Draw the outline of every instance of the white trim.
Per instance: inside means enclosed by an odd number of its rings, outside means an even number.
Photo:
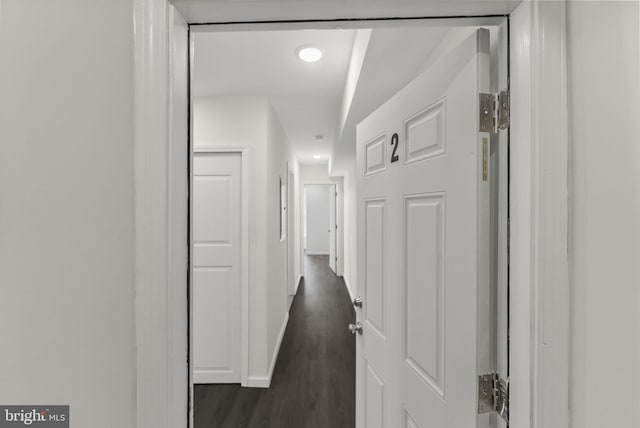
[[[169,366],[170,342],[168,289],[169,281],[168,239],[171,233],[168,223],[168,212],[170,205],[168,189],[168,143],[168,92],[169,82],[168,21],[168,3],[164,0],[134,0],[135,53],[134,78],[134,111],[135,237],[135,305],[136,327],[136,392],[137,428],[169,428],[173,406],[170,399],[169,382],[172,370]]]
[[[568,399],[569,323],[568,234],[568,159],[565,1],[528,1],[521,4],[512,14],[511,59],[512,104],[511,149],[511,258],[510,262],[511,312],[511,427],[516,428],[566,428],[569,423]]]
[[[185,425],[185,416],[189,410],[188,400],[189,396],[188,343],[188,325],[187,308],[188,266],[189,242],[187,193],[189,184],[189,179],[186,167],[189,161],[188,138],[189,127],[188,118],[188,26],[174,6],[169,6],[169,32],[168,36],[169,48],[169,116],[168,183],[169,200],[168,219],[169,236],[168,241],[169,292],[168,297],[169,358],[169,372],[168,384],[170,405],[168,411],[170,415],[169,426],[178,427]]]
[[[305,250],[305,254],[308,255],[329,255],[329,253],[324,251],[313,251]]]
[[[425,20],[429,15],[421,14],[413,15],[416,19],[405,19],[412,16],[395,19],[398,15],[376,17],[370,14],[372,8],[364,9],[358,5],[359,10],[366,12],[367,16],[359,17],[338,12],[339,17],[334,16],[325,21],[308,22],[307,19],[313,19],[318,17],[308,17],[297,20],[301,18],[292,18],[287,20],[283,18],[275,19],[262,19],[257,17],[248,21],[229,24],[225,23],[230,21],[217,22],[213,20],[198,20],[197,23],[206,22],[211,25],[202,24],[192,27],[193,32],[223,32],[246,31],[263,31],[323,29],[334,29],[338,26],[348,29],[362,29],[398,27],[456,27],[479,26],[498,26],[504,19],[505,10],[501,11],[492,16],[484,15],[472,16],[467,12],[463,13],[471,17],[447,17],[439,19],[431,19]],[[447,16],[461,16],[454,13]],[[383,18],[378,20],[372,18]]]
[[[240,377],[242,386],[250,386],[249,367],[249,315],[250,251],[250,230],[249,223],[251,206],[250,201],[249,189],[250,177],[250,158],[251,148],[247,146],[214,145],[201,145],[193,148],[193,153],[239,153],[241,156],[242,179],[241,188],[241,212],[241,319],[241,356]],[[191,357],[190,361],[194,361]]]
[[[242,385],[244,386],[252,388],[269,388],[270,384],[270,378],[266,376],[250,376],[247,381],[247,385]]]
[[[249,377],[247,381],[247,385],[243,386],[262,388],[269,388],[272,380],[273,374],[279,353],[289,320],[289,314],[290,313],[286,312],[281,329],[279,333],[271,360],[269,370],[267,376],[253,376]]]
[[[191,216],[194,211],[194,202],[190,195],[194,185],[194,176],[192,172],[194,169],[194,143],[195,139],[194,126],[194,101],[191,91],[191,87],[194,80],[194,50],[195,46],[194,39],[191,35],[191,27],[189,27],[188,42],[189,94],[188,104],[189,108],[188,112],[189,116],[189,166],[188,170],[189,190],[188,202],[189,208],[189,254],[187,267],[189,276],[189,291],[188,308],[189,344],[188,348],[189,368],[188,378],[189,382],[189,419],[188,428],[195,428],[195,389],[193,363],[194,335],[192,331],[192,326],[194,323],[194,302],[191,296],[194,281],[191,261],[194,238],[194,225]],[[241,377],[242,375],[242,365],[241,367]]]

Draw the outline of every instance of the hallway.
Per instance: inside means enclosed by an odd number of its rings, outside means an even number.
[[[348,323],[354,322],[355,315],[344,282],[330,271],[327,256],[307,256],[305,262],[305,274],[291,307],[289,323],[283,339],[270,388],[243,388],[238,385],[195,385],[194,400],[195,428],[264,428],[351,428],[355,426],[355,340],[347,328]]]

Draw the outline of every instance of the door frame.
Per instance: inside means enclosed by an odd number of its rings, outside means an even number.
[[[204,153],[214,154],[219,153],[238,153],[241,159],[241,236],[240,285],[241,289],[240,296],[241,301],[240,328],[241,333],[240,342],[240,377],[242,386],[248,386],[249,368],[249,244],[250,240],[249,213],[250,208],[249,185],[250,146],[200,145],[193,148],[190,157],[191,163],[195,154]],[[193,272],[193,267],[190,256],[189,269],[189,296],[193,295],[193,282],[192,278]],[[189,299],[189,320],[190,332],[193,328],[193,300]],[[189,232],[190,240],[190,251],[193,255],[193,223],[191,223]],[[193,361],[193,338],[190,334],[189,356],[189,361]],[[189,174],[190,189],[193,189],[193,174]],[[193,213],[193,198],[189,198],[190,207],[189,212]]]
[[[510,194],[511,227],[510,248],[511,316],[511,427],[516,428],[568,427],[569,299],[568,256],[568,163],[566,13],[566,1],[524,0],[510,13],[511,39],[510,52],[512,103]],[[134,0],[134,78],[135,276],[137,428],[170,428],[172,414],[184,413],[184,428],[189,425],[193,396],[186,405],[171,400],[171,386],[185,381],[176,377],[186,362],[171,356],[184,354],[169,325],[172,319],[188,317],[187,310],[168,292],[171,285],[167,272],[168,262],[182,263],[187,271],[188,260],[175,260],[167,248],[172,227],[188,227],[170,224],[170,212],[176,199],[188,200],[186,188],[183,195],[170,195],[166,188],[171,168],[186,168],[175,164],[167,154],[170,143],[169,132],[171,101],[168,95],[170,67],[169,56],[169,16],[174,10],[167,0]],[[335,14],[345,20],[358,17],[351,13],[343,13],[336,7]],[[421,18],[422,14],[415,12],[410,18]],[[328,24],[336,27],[336,19]]]

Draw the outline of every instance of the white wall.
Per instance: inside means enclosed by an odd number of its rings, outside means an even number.
[[[639,7],[637,2],[568,2],[568,36],[570,132],[570,243],[571,304],[570,411],[572,428],[640,427],[640,128]]]
[[[250,241],[249,266],[250,317],[249,334],[250,351],[249,356],[249,378],[258,378],[266,376],[269,366],[267,354],[267,289],[264,279],[268,276],[267,267],[268,224],[267,215],[267,184],[265,178],[267,174],[267,115],[268,103],[265,97],[214,97],[210,98],[196,98],[193,103],[194,149],[206,145],[218,145],[247,147],[250,161],[249,176],[249,211],[249,237]]]
[[[288,309],[288,298],[286,282],[287,257],[286,242],[280,242],[280,177],[287,178],[287,162],[291,163],[293,171],[297,175],[297,161],[276,115],[266,97],[230,97],[200,97],[194,100],[194,144],[196,148],[205,145],[241,146],[249,148],[250,163],[249,172],[250,271],[249,286],[250,291],[249,360],[249,383],[254,386],[264,386],[268,384],[275,357],[274,353]],[[299,263],[299,259],[293,258],[292,263]]]
[[[290,299],[287,284],[287,240],[300,241],[294,236],[287,236],[285,241],[280,241],[280,178],[286,181],[288,180],[288,163],[296,176],[298,172],[297,162],[294,152],[274,109],[269,105],[267,110],[268,142],[268,167],[266,180],[268,199],[267,204],[268,232],[268,275],[267,292],[268,336],[267,349],[271,373],[276,360],[279,347],[286,324]],[[299,258],[292,254],[292,258],[289,263],[299,263]],[[297,278],[300,273],[296,271],[293,275]],[[297,183],[287,183],[293,185],[295,190]]]
[[[70,404],[72,426],[106,428],[114,426],[133,428],[136,424],[136,393],[134,299],[133,88],[133,34],[132,1],[74,0],[1,0],[0,13],[0,339],[0,402],[4,404]]]
[[[4,344],[0,353],[0,403],[71,403],[73,425],[110,428],[112,421],[94,415],[117,414],[119,427],[135,427],[135,375],[133,269],[133,215],[132,42],[133,38],[132,1],[2,0],[0,6],[0,291],[0,338]],[[640,426],[639,404],[640,355],[639,298],[640,160],[638,150],[638,3],[569,3],[568,28],[571,152],[571,282],[572,286],[571,401],[572,427],[580,428]],[[355,281],[353,252],[345,248],[345,276]],[[355,189],[351,175],[345,176],[345,205],[350,205],[349,189]],[[240,138],[224,144],[250,144]],[[252,238],[259,242],[264,238],[258,230]],[[257,146],[251,155],[261,154]]]
[[[305,226],[306,240],[305,252],[309,255],[329,255],[329,240],[330,216],[329,210],[330,185],[305,185],[304,189],[305,195],[305,206],[306,219]]]

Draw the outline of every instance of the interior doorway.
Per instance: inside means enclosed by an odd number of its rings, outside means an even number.
[[[397,28],[359,28],[351,34],[350,60],[343,77],[342,96],[343,111],[338,108],[339,131],[332,138],[331,144],[325,144],[330,155],[312,154],[313,158],[329,157],[330,161],[326,166],[330,173],[342,178],[344,185],[344,237],[353,236],[357,222],[361,220],[356,214],[355,180],[357,175],[354,152],[356,145],[349,146],[342,143],[354,140],[356,125],[420,72],[427,69],[450,49],[456,46],[475,28],[422,27],[418,25],[401,26]],[[239,93],[222,92],[209,88],[198,81],[198,46],[196,38],[194,79],[192,83],[195,89],[193,103],[193,143],[196,148],[201,144],[241,144],[249,147],[252,160],[251,170],[258,186],[250,203],[258,216],[265,220],[266,225],[259,223],[258,234],[271,239],[272,194],[275,187],[281,192],[281,177],[298,176],[298,186],[305,181],[302,174],[296,171],[319,146],[318,141],[328,140],[325,134],[313,132],[313,145],[308,144],[305,156],[304,145],[293,150],[287,140],[297,129],[287,127],[287,111],[291,109],[276,95],[257,92],[252,80],[239,80]],[[302,228],[287,233],[289,239],[302,238],[303,253],[328,254],[333,249],[335,256],[328,259],[338,261],[337,236],[337,224],[337,194],[335,186],[303,184],[302,200]],[[322,210],[307,207],[310,186],[326,186],[325,193],[334,194],[327,202],[333,201],[333,219],[317,222],[325,225],[323,232],[329,241],[328,248],[317,246],[318,241],[309,232],[309,211],[315,214]],[[243,386],[268,387],[271,382],[280,344],[287,328],[288,313],[278,334],[278,325],[267,325],[267,351],[264,375],[251,378],[253,367],[247,367],[247,381]],[[283,284],[289,284],[287,290],[291,291],[291,274],[295,278],[301,274],[291,273],[288,267],[291,260],[291,243],[287,242],[284,247],[267,243],[263,258],[269,266],[277,266],[272,270],[265,268],[267,282],[280,275],[279,267],[285,276]],[[293,38],[293,31],[271,30],[266,32],[249,30],[250,35],[234,32],[222,35],[223,44],[217,46],[237,57],[238,46],[224,44],[237,37],[245,43],[254,36],[264,40],[269,32],[285,41]],[[357,254],[355,239],[345,257],[345,276],[356,277]],[[507,164],[505,153],[498,156],[499,149],[487,154],[498,169]],[[360,73],[356,81],[349,82],[348,72],[358,55],[362,55],[362,62],[355,65]],[[266,290],[267,298],[280,305],[283,293],[278,289]],[[506,207],[506,195],[495,188],[494,201]],[[348,290],[353,296],[364,290],[354,278]],[[214,85],[224,87],[227,92],[232,85],[216,81]],[[282,226],[280,222],[278,240],[283,243]],[[296,112],[305,111],[297,99]],[[496,257],[493,271],[496,276],[499,268]],[[255,355],[244,357],[253,365]],[[308,98],[315,107],[319,104],[312,96]],[[336,262],[332,267],[334,274],[340,270]],[[268,69],[259,66],[265,76],[269,74]],[[212,91],[198,98],[199,91]],[[263,122],[267,123],[265,129],[255,125]],[[499,318],[507,314],[496,316],[495,325],[500,324]],[[506,227],[496,220],[494,227]],[[506,361],[508,357],[493,357],[497,360]],[[398,63],[407,64],[398,71]],[[275,181],[275,172],[279,176],[277,187]],[[283,247],[286,255],[279,259]],[[492,337],[493,342],[501,341],[498,337]],[[232,78],[239,78],[240,70]],[[305,263],[302,257],[297,264]],[[277,196],[282,202],[282,192]],[[270,322],[269,314],[264,318]]]
[[[303,233],[303,246],[305,255],[324,255],[328,256],[328,263],[331,270],[337,275],[337,232],[338,228],[337,221],[337,192],[335,184],[308,184],[304,186],[303,195],[303,222],[304,226]]]
[[[222,10],[214,3],[193,9],[181,1],[168,8],[172,17],[186,16],[178,32],[166,18],[166,2],[140,3],[135,7],[141,30],[136,32],[136,135],[135,140],[136,160],[136,283],[138,400],[137,413],[140,426],[186,426],[184,415],[191,407],[187,401],[185,377],[189,349],[184,342],[188,312],[186,287],[175,288],[187,266],[185,254],[167,244],[185,242],[176,231],[185,231],[186,225],[176,213],[183,209],[187,191],[176,177],[184,174],[184,165],[173,151],[186,148],[186,130],[174,116],[187,117],[187,109],[180,106],[187,93],[187,79],[182,77],[187,68],[188,43],[179,41],[198,28],[214,29],[224,26],[236,30],[293,26],[297,28],[377,25],[391,16],[406,16],[405,22],[427,16],[423,22],[441,26],[446,16],[459,16],[461,11],[468,17],[449,21],[461,25],[494,25],[504,19],[510,20],[511,64],[513,101],[511,134],[516,142],[511,149],[511,194],[515,196],[511,203],[510,274],[516,284],[510,296],[514,309],[511,315],[512,379],[511,387],[516,424],[552,419],[566,425],[568,384],[566,367],[568,338],[566,256],[566,160],[568,141],[566,134],[566,34],[565,3],[559,2],[485,3],[475,10],[429,1],[404,8],[396,4],[366,9],[327,5],[310,14],[301,8],[272,7],[247,10],[241,4]],[[170,88],[174,93],[168,98],[165,86],[168,73],[172,74]],[[168,52],[166,44],[168,31],[175,48]],[[160,183],[172,183],[174,192],[165,192]],[[172,113],[171,127],[166,128],[167,110]],[[167,273],[167,253],[175,270]],[[378,18],[374,23],[361,20],[370,16]],[[537,304],[542,296],[545,304]],[[240,15],[245,22],[237,23]],[[171,58],[167,68],[167,53]],[[168,149],[172,150],[167,162]]]

